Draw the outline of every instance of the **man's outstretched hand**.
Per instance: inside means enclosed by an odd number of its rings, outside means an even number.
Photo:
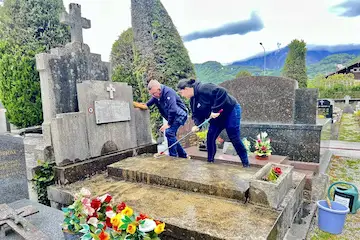
[[[145,103],[133,102],[133,104],[134,108],[138,108],[142,110],[147,110],[148,108],[146,104]]]

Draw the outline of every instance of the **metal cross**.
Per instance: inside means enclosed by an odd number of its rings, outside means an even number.
[[[60,22],[70,26],[71,38],[71,42],[78,42],[83,43],[83,37],[82,28],[89,29],[91,26],[91,21],[85,18],[81,18],[81,5],[73,3],[72,2],[69,6],[69,14],[65,12],[61,14],[60,18]]]
[[[112,84],[109,84],[108,88],[107,86],[107,91],[108,91],[110,95],[110,99],[113,99],[114,98],[114,94],[113,94],[116,90],[113,86]]]
[[[324,100],[322,100],[320,102],[322,106],[324,104]]]

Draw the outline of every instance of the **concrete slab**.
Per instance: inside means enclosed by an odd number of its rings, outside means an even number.
[[[288,158],[284,156],[273,155],[269,157],[269,160],[259,160],[255,159],[255,156],[249,156],[249,161],[251,166],[256,167],[261,167],[265,166],[268,162],[278,163],[280,164]],[[218,151],[215,156],[215,161],[218,162],[222,162],[236,164],[241,164],[240,158],[237,156],[230,155],[226,154],[224,154],[220,151]],[[185,150],[192,159],[203,160],[207,161],[207,152],[201,151],[199,151],[197,146],[193,146],[193,147],[186,148]]]
[[[245,205],[237,201],[213,196],[208,196],[165,187],[120,181],[105,177],[105,175],[98,175],[89,179],[60,187],[51,186],[49,191],[55,188],[72,196],[83,187],[90,189],[93,195],[102,195],[106,193],[112,194],[115,202],[123,201],[133,208],[137,212],[142,212],[147,214],[166,223],[167,230],[161,236],[162,239],[242,239],[269,239],[270,235],[275,233],[274,230],[280,212],[258,207],[250,204]],[[50,199],[53,201],[63,201],[60,199]]]
[[[213,164],[202,161],[178,158],[174,158],[166,156],[159,158],[144,155],[136,157],[128,158],[108,166],[108,172],[109,176],[124,180],[135,182],[141,182],[149,184],[156,184],[185,190],[235,199],[240,200],[245,200],[250,180],[258,170],[257,168],[244,168],[238,165],[222,163]]]

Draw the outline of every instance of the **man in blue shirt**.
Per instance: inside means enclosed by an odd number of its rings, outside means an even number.
[[[169,147],[177,141],[176,135],[178,130],[180,126],[184,125],[187,120],[187,110],[186,106],[177,93],[171,88],[159,83],[157,80],[151,80],[148,84],[148,90],[152,97],[146,104],[149,108],[150,107],[155,104],[159,110],[163,118],[167,119],[167,124],[164,124],[160,129],[160,131],[164,132],[168,142]],[[174,157],[187,158],[187,154],[182,147],[180,143],[176,144],[176,145],[169,149],[169,155]]]

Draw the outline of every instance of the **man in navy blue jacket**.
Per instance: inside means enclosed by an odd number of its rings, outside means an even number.
[[[146,104],[149,108],[150,107],[155,104],[159,110],[162,116],[167,120],[167,124],[165,124],[159,129],[163,132],[165,132],[165,136],[167,137],[168,145],[169,146],[173,144],[177,141],[176,135],[178,130],[180,126],[184,125],[187,119],[187,110],[186,106],[177,93],[171,88],[161,84],[156,80],[151,80],[148,84],[148,90],[152,97]],[[182,147],[180,143],[176,144],[176,145],[169,149],[169,155],[174,157],[187,158],[187,154]]]

